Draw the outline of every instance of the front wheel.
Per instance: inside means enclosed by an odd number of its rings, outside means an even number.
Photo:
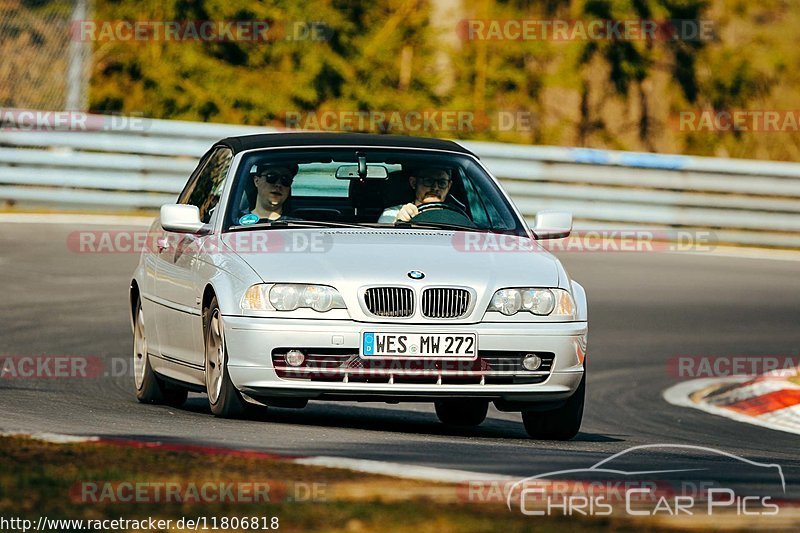
[[[578,434],[581,425],[585,399],[586,379],[585,372],[575,393],[558,409],[543,412],[532,410],[522,411],[522,417],[525,428],[529,436],[536,439],[553,440],[570,440]]]
[[[150,364],[147,346],[147,337],[145,327],[144,313],[140,301],[137,301],[134,320],[133,365],[135,386],[137,399],[143,403],[158,403],[178,407],[184,404],[188,395],[188,390],[169,386],[160,381],[153,371]]]
[[[239,392],[230,380],[227,365],[227,352],[225,343],[224,326],[216,298],[214,297],[204,315],[205,345],[205,379],[209,405],[212,413],[216,416],[224,418],[233,418],[242,415],[245,411],[245,404]]]
[[[461,426],[478,426],[485,420],[488,410],[488,401],[476,400],[443,400],[435,402],[435,407],[436,413],[440,421],[446,425]]]

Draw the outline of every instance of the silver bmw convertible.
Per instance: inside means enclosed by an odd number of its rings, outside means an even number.
[[[484,422],[490,401],[499,411],[520,412],[529,436],[542,439],[570,439],[578,433],[583,415],[586,381],[587,303],[585,291],[538,241],[568,236],[573,225],[570,213],[539,212],[530,228],[499,183],[475,154],[452,141],[394,136],[321,133],[274,133],[221,139],[203,156],[174,204],[164,205],[149,231],[154,245],[145,247],[129,286],[136,396],[143,402],[182,405],[189,391],[206,392],[212,413],[233,418],[254,407],[302,408],[310,401],[432,402],[442,424],[472,426]]]

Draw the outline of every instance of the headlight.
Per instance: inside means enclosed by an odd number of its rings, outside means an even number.
[[[522,311],[527,311],[540,316],[552,316],[568,318],[575,318],[575,304],[568,291],[561,289],[517,288],[510,288],[496,291],[492,298],[488,308],[489,311],[497,311],[505,315],[510,316]]]
[[[274,285],[269,292],[269,301],[275,309],[283,311],[288,311],[297,309],[300,305],[300,299],[305,287],[298,285]]]
[[[246,310],[269,310],[290,311],[300,308],[310,308],[322,313],[337,308],[346,309],[343,299],[336,289],[327,286],[319,285],[289,284],[279,284],[269,285],[261,284],[250,287],[242,298],[242,308]]]
[[[492,298],[489,308],[489,310],[498,311],[506,315],[512,315],[517,313],[522,307],[522,296],[520,291],[515,289],[504,289],[496,292]]]
[[[241,306],[243,310],[266,310],[271,308],[268,302],[268,285],[255,285],[248,288],[242,299]]]

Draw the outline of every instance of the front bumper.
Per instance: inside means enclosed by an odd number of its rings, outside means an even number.
[[[364,323],[346,320],[279,319],[228,315],[223,317],[229,361],[228,368],[232,382],[240,391],[255,398],[284,397],[339,400],[422,401],[440,398],[473,397],[514,402],[558,401],[568,398],[577,388],[583,376],[588,322],[546,323],[489,323],[452,325]],[[440,333],[444,331],[477,333],[479,351],[504,352],[547,352],[555,355],[551,367],[538,383],[506,384],[488,383],[449,383],[440,379],[433,383],[412,383],[391,379],[387,382],[339,380],[285,379],[278,375],[272,357],[273,350],[285,348],[349,349],[358,353],[362,331],[403,332]]]

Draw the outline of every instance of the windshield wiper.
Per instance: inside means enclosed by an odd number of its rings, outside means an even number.
[[[335,228],[339,227],[348,228],[360,227],[360,225],[355,223],[328,221],[287,220],[275,220],[273,221],[268,221],[252,224],[232,226],[228,229],[233,231],[242,230],[296,227],[307,228]]]
[[[455,224],[434,222],[400,222],[394,224],[394,227],[405,228],[415,228],[438,229],[443,229],[461,231],[490,232],[490,230],[473,226],[467,226]]]

